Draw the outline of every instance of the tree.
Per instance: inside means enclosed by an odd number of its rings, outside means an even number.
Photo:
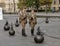
[[[46,6],[48,9],[49,11],[51,7],[52,0],[45,0],[44,2]]]
[[[51,5],[52,1],[53,0],[39,0],[40,4],[42,5],[46,5],[47,4]]]
[[[39,0],[35,0],[35,4],[37,11],[40,6],[40,4]]]
[[[26,0],[26,6],[28,7],[32,7],[37,9],[37,11],[40,5],[39,2],[40,4],[39,0]]]
[[[50,8],[52,1],[53,0],[39,0],[41,5],[46,5]]]
[[[52,0],[18,0],[19,4],[18,2],[17,6],[18,4],[18,8],[23,9],[21,8],[28,7],[33,7],[34,9],[34,5],[37,10],[41,5],[46,5],[47,3],[49,7],[50,6],[52,2]]]
[[[26,6],[29,7],[33,7],[35,2],[35,0],[26,0]]]
[[[18,4],[17,5],[19,9],[22,9],[26,7],[26,0],[18,0]]]
[[[35,5],[37,7],[41,6],[42,5],[47,5],[45,4],[51,5],[52,1],[53,0],[26,0],[26,3],[27,7],[33,7]]]

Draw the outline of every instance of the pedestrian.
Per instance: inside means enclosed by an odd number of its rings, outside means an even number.
[[[53,9],[55,8],[52,8],[52,12],[53,14],[55,10]]]

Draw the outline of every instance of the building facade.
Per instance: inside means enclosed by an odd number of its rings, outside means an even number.
[[[1,3],[0,7],[2,7],[4,12],[18,12],[18,7],[17,6],[18,0],[0,0],[0,5]],[[3,4],[3,5],[2,6],[2,4]]]
[[[60,11],[60,0],[53,0],[51,5],[51,9],[52,8],[56,11]]]
[[[4,8],[5,6],[5,1],[4,0],[0,0],[0,7]]]

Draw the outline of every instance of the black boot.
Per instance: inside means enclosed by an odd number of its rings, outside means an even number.
[[[31,29],[31,35],[34,36],[34,29],[35,28]]]
[[[27,36],[25,32],[25,29],[22,29],[22,36],[26,36],[25,37]]]

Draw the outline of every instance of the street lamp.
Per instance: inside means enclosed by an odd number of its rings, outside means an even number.
[[[45,6],[46,4],[45,10],[47,16],[47,7],[48,3],[49,2],[45,1]],[[48,17],[46,17],[46,21],[44,22],[49,23]]]
[[[47,6],[48,2],[46,0],[45,2],[45,6],[46,4],[45,11],[47,15]]]

